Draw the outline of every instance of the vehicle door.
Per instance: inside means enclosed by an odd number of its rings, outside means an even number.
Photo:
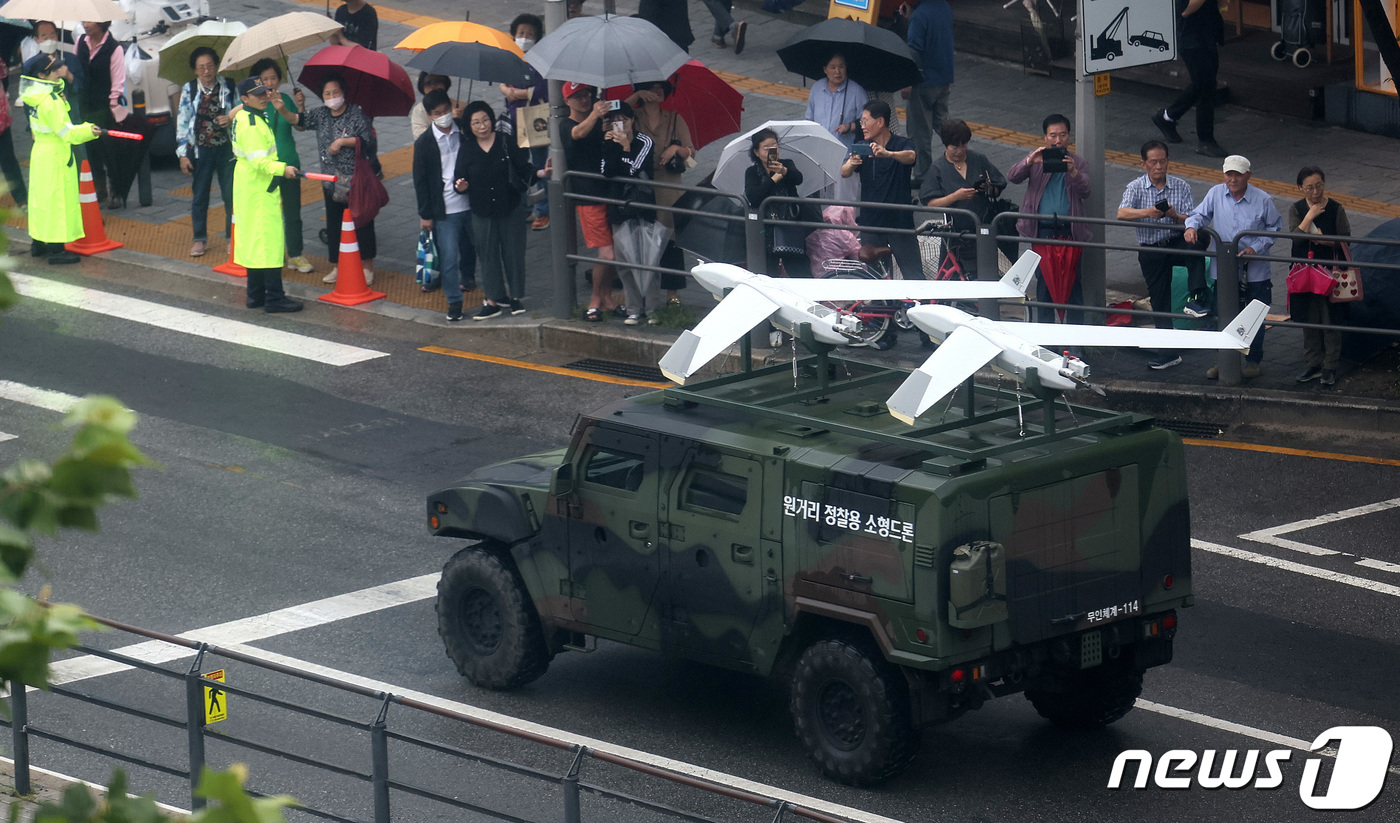
[[[608,630],[632,637],[648,626],[648,616],[660,577],[659,553],[656,533],[658,492],[657,445],[656,436],[595,426],[584,433],[576,453],[573,473],[575,482],[568,509],[567,528],[570,557],[570,600],[575,619],[601,630]],[[648,633],[657,634],[653,620]]]

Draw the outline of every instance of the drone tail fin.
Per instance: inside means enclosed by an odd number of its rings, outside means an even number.
[[[1262,327],[1267,317],[1268,305],[1258,300],[1253,300],[1231,321],[1228,328],[1223,330],[1224,334],[1236,343],[1236,347],[1241,351],[1248,351],[1253,340]]]

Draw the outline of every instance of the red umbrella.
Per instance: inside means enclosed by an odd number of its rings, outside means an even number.
[[[409,115],[415,102],[415,89],[405,69],[380,52],[370,50],[358,45],[325,47],[310,58],[298,77],[299,82],[319,92],[324,77],[337,73],[345,82],[345,93],[348,101],[359,105],[366,115],[372,117]]]
[[[1079,262],[1083,251],[1082,247],[1042,244],[1032,244],[1032,250],[1041,256],[1040,272],[1051,298],[1052,303],[1067,304],[1077,276]],[[1065,309],[1057,309],[1056,313],[1062,323],[1065,316]]]
[[[743,94],[698,61],[692,60],[683,65],[669,80],[674,92],[662,102],[661,109],[677,112],[687,124],[696,150],[720,138],[740,131],[740,121],[743,108]],[[607,89],[606,99],[624,99],[632,94],[632,86],[618,86]]]

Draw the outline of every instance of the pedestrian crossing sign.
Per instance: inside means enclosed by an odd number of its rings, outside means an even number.
[[[226,698],[226,693],[222,690],[210,687],[205,687],[205,723],[209,724],[225,720],[228,716]],[[221,669],[203,674],[205,678],[219,682],[225,682],[225,670]]]

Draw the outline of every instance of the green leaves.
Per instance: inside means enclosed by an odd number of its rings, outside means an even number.
[[[216,802],[193,815],[194,823],[287,823],[281,809],[298,804],[295,799],[285,795],[262,798],[253,798],[242,788],[247,776],[247,767],[242,764],[233,764],[226,772],[216,772],[205,766],[195,795]]]
[[[92,794],[86,785],[80,784],[71,785],[64,791],[61,804],[43,803],[34,816],[34,823],[157,823],[167,819],[151,796],[128,797],[126,775],[119,769],[114,772],[107,788],[105,800],[100,802]]]
[[[6,309],[13,305],[18,299],[18,295],[13,286],[12,282],[4,271],[0,271],[0,310]]]

